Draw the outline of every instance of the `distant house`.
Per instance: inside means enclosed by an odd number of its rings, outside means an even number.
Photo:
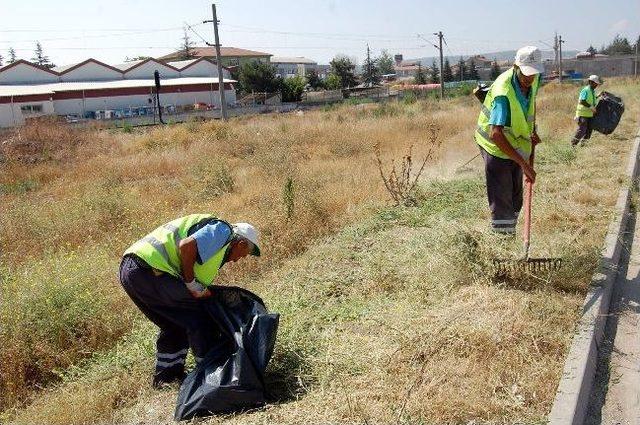
[[[312,60],[304,57],[274,57],[276,56],[270,58],[270,63],[276,67],[278,76],[284,78],[290,78],[297,75],[305,77],[311,70],[318,71],[318,63]]]
[[[465,64],[468,68],[470,66],[472,61],[473,61],[475,65],[478,69],[485,68],[491,68],[493,63],[493,60],[485,57],[481,55],[475,55],[469,57],[465,60]]]
[[[247,62],[257,61],[265,63],[269,63],[272,55],[268,53],[261,52],[232,47],[221,47],[220,50],[222,65],[232,70]],[[207,58],[215,60],[216,56],[215,47],[195,47],[191,49],[192,59]],[[156,59],[165,62],[179,61],[184,59],[184,51],[180,50]]]
[[[395,60],[393,67],[397,78],[414,78],[420,66],[420,60],[404,60],[402,54],[397,54],[393,56]],[[426,71],[425,67],[422,67],[423,71]]]
[[[317,68],[317,72],[319,76],[321,79],[325,79],[329,74],[331,70],[331,66],[329,65],[318,65]]]

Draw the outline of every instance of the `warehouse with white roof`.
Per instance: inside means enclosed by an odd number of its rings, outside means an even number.
[[[158,71],[161,79],[160,100],[161,105],[181,106],[199,104],[220,106],[217,66],[208,58],[164,63],[152,58],[112,66],[91,58],[77,64],[47,69],[21,59],[0,69],[0,127],[9,127],[23,124],[26,118],[44,115],[72,115],[85,118],[105,119],[152,114],[155,94],[154,71]],[[223,80],[227,104],[236,102],[234,82],[227,69],[223,69]]]

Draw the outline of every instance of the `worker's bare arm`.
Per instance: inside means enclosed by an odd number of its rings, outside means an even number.
[[[491,128],[491,139],[501,151],[505,153],[506,155],[520,166],[527,177],[532,183],[535,182],[536,174],[532,167],[530,165],[513,147],[505,137],[502,126],[493,125]]]
[[[195,238],[189,237],[180,241],[179,246],[179,251],[182,274],[184,280],[187,285],[188,289],[192,296],[196,298],[205,298],[211,295],[211,292],[207,289],[200,291],[195,290],[189,287],[188,284],[194,281],[195,277],[193,269],[197,258],[197,244]]]
[[[194,238],[189,237],[180,241],[179,245],[179,249],[181,266],[182,274],[185,282],[191,282],[194,278],[194,273],[193,268],[197,258],[197,244]]]

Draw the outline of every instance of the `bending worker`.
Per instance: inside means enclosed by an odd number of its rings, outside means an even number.
[[[120,281],[125,291],[145,316],[160,328],[157,344],[156,364],[153,382],[154,387],[184,379],[184,365],[189,345],[197,362],[201,361],[218,337],[217,332],[202,305],[202,300],[211,296],[213,292],[209,288],[222,266],[228,262],[234,262],[250,254],[260,256],[257,230],[248,223],[231,224],[207,214],[193,214],[172,221],[159,227],[127,249],[120,267]]]
[[[492,84],[483,103],[475,134],[475,141],[479,145],[485,164],[487,192],[491,213],[491,229],[497,233],[514,234],[518,217],[523,201],[523,173],[533,183],[536,178],[536,174],[529,162],[532,146],[540,141],[535,129],[536,97],[540,82],[540,75],[543,71],[541,53],[537,47],[526,46],[517,51],[513,67],[502,73]]]
[[[575,146],[584,141],[590,139],[592,132],[592,121],[595,114],[598,101],[598,97],[595,93],[595,89],[603,83],[599,76],[595,75],[591,75],[588,79],[588,84],[581,89],[577,106],[575,119],[578,124],[578,128],[571,142],[571,146]]]

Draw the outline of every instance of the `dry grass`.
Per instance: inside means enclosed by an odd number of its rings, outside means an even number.
[[[433,423],[542,421],[550,406],[587,281],[593,271],[618,188],[640,108],[630,94],[638,88],[623,80],[610,90],[621,94],[630,103],[616,137],[595,136],[590,145],[573,153],[567,146],[574,125],[571,117],[576,90],[552,87],[542,92],[540,126],[547,143],[540,148],[539,180],[534,201],[533,255],[563,255],[568,266],[554,276],[521,276],[496,283],[485,274],[492,256],[519,256],[520,242],[497,238],[485,232],[488,216],[479,162],[463,175],[454,175],[454,167],[477,153],[470,136],[478,109],[471,97],[440,103],[345,107],[297,116],[254,117],[223,124],[185,125],[133,135],[112,135],[101,154],[71,164],[62,174],[41,164],[29,172],[10,169],[3,182],[40,175],[42,186],[24,193],[4,195],[3,229],[17,229],[1,236],[2,260],[22,271],[3,271],[10,282],[20,277],[28,289],[40,283],[33,270],[50,270],[54,258],[75,248],[80,254],[69,262],[83,269],[95,254],[102,259],[94,276],[83,275],[73,282],[101,300],[91,311],[110,329],[97,330],[108,347],[128,331],[126,339],[65,374],[63,383],[39,394],[32,406],[9,414],[19,423],[83,423],[99,421],[126,423],[170,423],[176,393],[149,391],[146,379],[153,358],[151,327],[132,328],[133,307],[127,304],[113,277],[119,254],[129,242],[156,224],[189,211],[214,211],[227,218],[257,221],[265,236],[264,261],[241,264],[225,273],[224,280],[255,289],[282,318],[279,340],[268,377],[273,401],[265,409],[237,416],[214,418],[209,422],[418,422]],[[425,172],[442,179],[422,186],[422,202],[418,208],[382,210],[370,216],[370,205],[379,205],[386,196],[372,157],[372,145],[380,143],[385,154],[398,158],[411,143],[418,149],[432,121],[443,129],[441,161]],[[2,307],[3,318],[30,329],[30,322],[12,316],[36,306],[44,313],[62,309],[33,295]],[[0,350],[1,360],[15,370],[39,364],[23,350],[14,352],[15,360]],[[295,215],[288,221],[282,192],[288,177],[295,183]],[[90,319],[71,314],[62,323],[88,334]],[[47,332],[16,344],[29,350],[35,341],[49,338]],[[318,244],[313,242],[353,221],[359,222]],[[3,299],[14,299],[18,291],[2,285]],[[0,334],[1,342],[16,339],[17,332]],[[61,339],[65,353],[76,341]],[[69,357],[58,368],[74,362]]]
[[[31,134],[30,157],[16,153],[11,141],[7,144],[2,176],[3,187],[18,189],[4,192],[0,242],[3,270],[2,299],[12,301],[1,306],[0,316],[6,325],[0,332],[0,405],[7,406],[24,399],[31,390],[56,379],[56,369],[63,369],[95,351],[112,345],[131,328],[134,308],[128,308],[125,315],[117,314],[127,302],[115,278],[120,254],[134,240],[161,223],[180,215],[196,211],[210,211],[232,221],[250,221],[259,225],[267,255],[261,262],[248,261],[222,276],[223,281],[242,280],[273,267],[283,259],[301,252],[316,238],[335,231],[362,212],[362,206],[385,199],[374,169],[371,146],[375,143],[401,150],[413,142],[421,152],[421,133],[432,123],[426,116],[412,122],[413,129],[406,132],[407,118],[373,116],[377,109],[363,114],[344,108],[329,113],[315,112],[301,117],[296,115],[261,117],[238,120],[228,124],[214,122],[182,125],[135,134],[78,132],[50,123],[37,123],[14,135],[12,140]],[[295,212],[288,218],[282,189],[289,179],[295,186]],[[66,305],[77,306],[59,319],[54,315]],[[89,144],[94,137],[102,144],[92,151]],[[350,124],[335,125],[353,112]],[[54,155],[37,156],[55,146]],[[43,296],[43,288],[56,299]]]

